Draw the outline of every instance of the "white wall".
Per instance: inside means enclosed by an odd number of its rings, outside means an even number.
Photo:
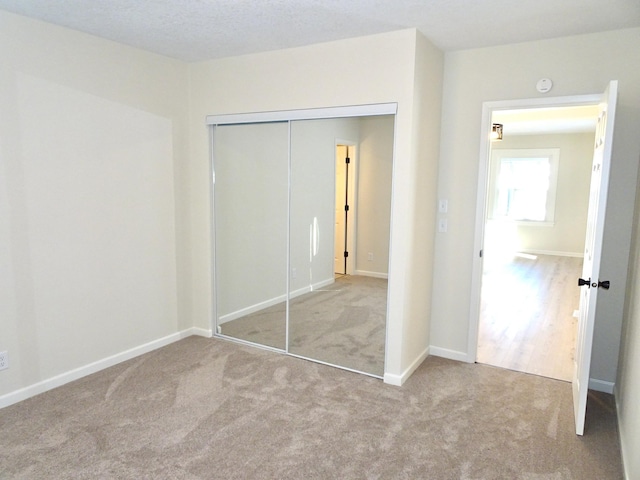
[[[0,156],[3,178],[0,258],[3,264],[0,328],[0,349],[8,350],[12,368],[2,373],[0,393],[10,392],[11,401],[102,367],[170,339],[184,330],[207,332],[212,328],[210,172],[207,133],[204,118],[206,114],[392,102],[398,103],[395,145],[396,169],[391,274],[395,278],[389,304],[391,324],[387,346],[387,369],[393,382],[401,383],[420,361],[428,343],[429,282],[433,227],[422,209],[421,200],[435,197],[435,176],[442,67],[442,54],[414,30],[186,66],[182,63],[69,30],[1,12],[0,51],[3,67],[0,77]],[[417,240],[424,263],[415,263],[408,253]],[[416,137],[425,124],[430,124],[429,134]],[[422,139],[429,138],[429,148],[423,148]],[[418,174],[432,172],[426,180]]]
[[[391,196],[393,157],[394,116],[363,118],[360,123],[360,131],[359,156],[357,166],[357,193],[358,197],[357,204],[356,274],[375,274],[384,276],[388,274],[391,203]],[[369,260],[368,253],[371,253],[373,258]]]
[[[627,480],[640,478],[640,423],[640,271],[638,267],[640,263],[640,190],[636,199],[632,251],[629,263],[630,276],[627,291],[628,296],[625,311],[619,367],[615,393],[616,399],[622,456]]]
[[[435,170],[436,156],[432,150],[418,148],[414,141],[424,119],[431,119],[436,126],[439,115],[442,55],[414,30],[404,30],[385,34],[314,45],[306,47],[229,58],[190,65],[191,135],[192,156],[188,167],[189,207],[180,212],[189,218],[191,239],[191,276],[188,282],[192,293],[191,313],[195,326],[210,329],[212,317],[211,296],[211,249],[209,235],[211,218],[210,203],[208,143],[204,121],[206,115],[393,102],[399,103],[396,127],[393,191],[390,286],[386,371],[392,375],[387,380],[401,382],[408,370],[426,348],[428,327],[428,295],[424,289],[431,275],[430,264],[415,265],[410,253],[416,241],[420,242],[429,259],[432,228],[423,224],[423,209],[431,206],[418,202],[425,190],[416,188],[415,184],[425,180],[416,178],[423,164],[429,164],[430,171]],[[427,98],[435,103],[417,113],[420,103],[417,99],[422,90],[434,92]],[[428,193],[435,197],[435,175],[426,180],[432,184]],[[419,85],[415,77],[417,67],[427,74],[420,77]],[[438,135],[435,126],[427,136],[433,139]],[[414,331],[414,322],[419,322],[418,329]],[[412,281],[417,274],[419,282]],[[412,312],[420,317],[410,317]]]
[[[533,253],[582,256],[584,251],[591,170],[593,151],[594,132],[583,133],[544,135],[527,135],[505,136],[503,140],[492,145],[492,151],[515,149],[537,149],[558,148],[560,152],[557,182],[554,226],[541,226],[519,225],[515,227],[515,237],[518,243],[516,250]]]
[[[640,143],[640,49],[640,28],[448,53],[445,57],[445,85],[443,93],[443,106],[439,185],[439,195],[449,200],[449,232],[437,235],[434,275],[438,280],[434,285],[430,344],[457,358],[466,358],[470,322],[469,318],[472,268],[477,256],[473,249],[482,102],[487,101],[542,97],[534,90],[538,78],[549,77],[555,83],[550,95],[558,96],[602,93],[610,80],[619,80],[619,95],[602,263],[602,279],[611,280],[612,289],[599,296],[591,373],[591,377],[611,384],[615,381],[623,310],[632,219]]]
[[[185,119],[187,78],[184,64],[72,31],[0,12],[0,225],[0,350],[9,351],[10,369],[0,372],[0,405],[21,398],[9,393],[29,388],[122,352],[176,333],[180,329],[177,276],[176,244],[183,241],[176,228],[174,179],[176,165],[186,157]]]

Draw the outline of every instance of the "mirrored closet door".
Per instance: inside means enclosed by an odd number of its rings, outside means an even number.
[[[380,377],[384,371],[392,160],[395,114],[377,114],[309,119],[292,119],[285,122],[229,124],[213,122],[214,209],[217,334],[285,351],[290,354]]]
[[[287,283],[288,186],[288,122],[239,125],[226,125],[214,127],[213,153],[215,173],[214,204],[215,238],[215,253],[214,258],[217,322],[217,331],[224,336],[285,350]]]

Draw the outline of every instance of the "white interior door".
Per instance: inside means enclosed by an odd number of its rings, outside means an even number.
[[[336,194],[335,203],[335,234],[334,239],[335,243],[334,252],[334,273],[346,274],[344,253],[347,249],[346,240],[346,223],[345,210],[347,187],[346,167],[345,159],[348,155],[348,147],[344,145],[337,145],[336,150],[336,185],[335,190]]]
[[[603,95],[599,107],[599,114],[596,130],[591,182],[583,267],[582,276],[578,328],[573,381],[573,393],[576,434],[583,435],[584,429],[592,348],[597,298],[599,287],[609,288],[601,283],[599,276],[603,234],[611,157],[617,90],[617,81],[612,81]]]

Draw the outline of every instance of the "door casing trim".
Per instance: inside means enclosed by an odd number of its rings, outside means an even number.
[[[471,287],[469,317],[469,327],[467,353],[467,363],[475,363],[477,359],[477,348],[480,312],[483,260],[479,255],[484,247],[484,234],[486,213],[486,201],[488,182],[488,173],[490,158],[490,136],[493,111],[541,108],[598,105],[602,97],[602,93],[596,94],[508,100],[483,102],[482,107],[477,195]]]

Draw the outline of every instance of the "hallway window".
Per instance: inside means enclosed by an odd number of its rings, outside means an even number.
[[[555,203],[559,153],[559,149],[521,149],[519,150],[493,150],[492,155],[490,184],[492,188],[490,199],[490,218],[495,219],[531,223],[541,225],[552,225],[554,221]]]

